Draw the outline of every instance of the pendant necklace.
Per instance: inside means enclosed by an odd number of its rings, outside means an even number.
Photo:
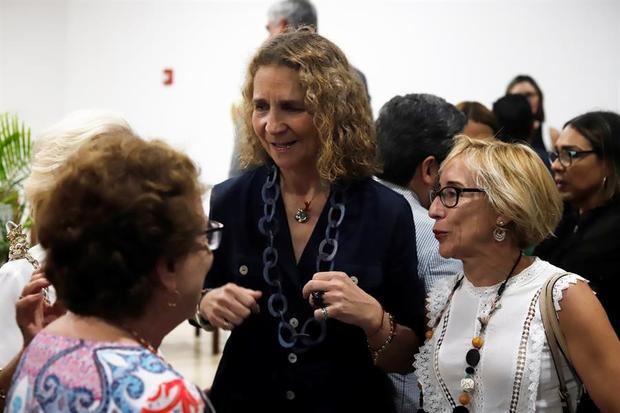
[[[301,224],[308,222],[310,217],[309,213],[310,211],[310,206],[312,202],[316,196],[318,192],[318,191],[313,194],[312,198],[308,201],[304,201],[304,207],[302,208],[297,208],[294,218],[298,223],[303,223]]]
[[[458,398],[459,406],[449,393],[446,385],[443,381],[439,375],[438,377],[441,387],[447,396],[453,409],[453,413],[469,413],[468,407],[472,399],[472,395],[476,387],[474,379],[475,369],[479,362],[481,357],[480,350],[483,346],[485,332],[491,317],[500,306],[499,302],[505,290],[507,283],[512,276],[523,255],[520,252],[510,271],[500,286],[492,303],[488,314],[477,318],[478,323],[480,324],[479,333],[471,339],[472,348],[467,351],[465,359],[466,363],[465,373],[464,377],[461,381],[461,392]],[[445,305],[434,322],[433,328],[426,332],[426,338],[431,339],[434,331],[443,315],[449,307],[453,296],[457,289],[461,286],[464,275],[458,279],[451,292]],[[425,413],[423,405],[423,390],[420,393],[420,408],[417,413]]]

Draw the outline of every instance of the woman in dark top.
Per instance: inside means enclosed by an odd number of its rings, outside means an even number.
[[[414,228],[411,210],[403,197],[373,181],[375,145],[373,120],[364,89],[342,52],[331,41],[305,29],[272,37],[261,47],[250,63],[243,92],[246,134],[241,157],[256,168],[214,187],[210,218],[222,220],[226,234],[206,284],[206,289],[196,319],[231,331],[210,393],[218,412],[276,411],[299,412],[392,411],[390,383],[382,369],[410,366],[423,328],[424,287],[418,279]]]
[[[547,153],[549,148],[553,147],[559,135],[559,131],[555,128],[545,124],[546,117],[544,107],[544,96],[542,91],[535,79],[528,75],[517,75],[508,85],[506,89],[506,95],[513,94],[523,95],[528,100],[534,119],[533,125],[528,142],[535,150],[538,153]]]
[[[584,114],[568,121],[557,141],[555,151],[551,156],[553,172],[557,187],[568,207],[563,219],[556,231],[556,237],[547,240],[537,247],[535,254],[568,271],[580,274],[587,278],[606,311],[617,334],[620,330],[620,242],[619,238],[620,230],[620,114],[598,111]],[[589,401],[582,399],[579,412],[597,411]]]

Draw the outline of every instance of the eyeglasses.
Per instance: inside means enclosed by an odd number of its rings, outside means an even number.
[[[431,190],[429,193],[431,204],[437,196],[440,200],[444,207],[448,208],[452,208],[456,207],[459,201],[461,194],[466,192],[477,193],[484,193],[485,191],[479,188],[463,188],[451,186],[447,186],[437,190]]]
[[[549,155],[549,159],[551,163],[556,162],[554,161],[559,160],[560,164],[565,167],[570,167],[575,159],[577,159],[589,154],[596,153],[596,151],[592,150],[587,150],[581,151],[573,150],[563,149],[557,152],[551,152]]]
[[[208,229],[202,233],[206,236],[207,246],[211,251],[215,251],[219,246],[221,241],[222,235],[222,231],[224,227],[222,223],[213,220],[208,220]]]

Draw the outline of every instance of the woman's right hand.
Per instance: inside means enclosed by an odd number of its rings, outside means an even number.
[[[226,330],[230,330],[236,326],[240,325],[250,314],[259,312],[259,306],[257,300],[262,296],[262,292],[241,287],[233,283],[228,283],[221,287],[213,289],[204,295],[199,305],[201,315],[207,319],[212,326]]]
[[[45,277],[43,272],[35,272],[30,280],[23,289],[21,295],[16,303],[16,321],[22,333],[24,341],[24,346],[27,346],[35,335],[48,324],[66,312],[65,308],[57,301],[52,305],[46,304],[43,297],[42,290],[50,286],[49,282]]]

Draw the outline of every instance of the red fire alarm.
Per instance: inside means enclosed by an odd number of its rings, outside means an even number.
[[[173,83],[173,69],[171,68],[165,68],[163,71],[163,84],[167,86],[172,85]]]

